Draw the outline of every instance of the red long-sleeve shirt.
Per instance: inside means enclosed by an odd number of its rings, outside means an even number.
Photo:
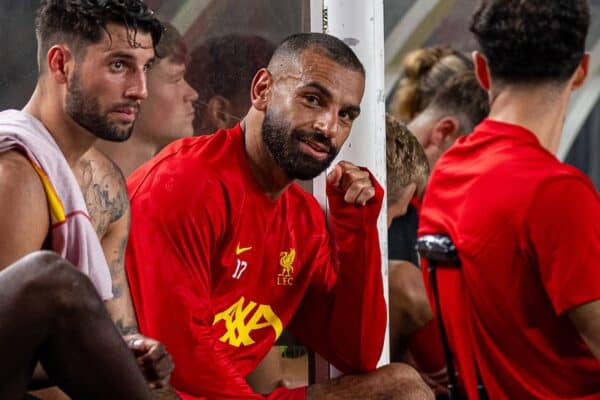
[[[381,187],[376,184],[376,196],[364,208],[344,203],[343,192],[328,186],[331,232],[327,229],[324,214],[313,197],[294,184],[278,200],[272,200],[260,189],[249,168],[243,144],[243,134],[239,126],[209,136],[184,139],[173,144],[133,174],[128,182],[131,198],[132,224],[126,262],[133,297],[142,333],[164,342],[177,365],[171,382],[184,398],[260,399],[264,397],[253,392],[244,380],[272,346],[284,327],[288,327],[298,339],[321,354],[342,371],[349,373],[374,370],[382,348],[386,317],[380,269],[381,262],[376,223],[383,194]],[[305,390],[278,389],[267,398],[304,398]]]

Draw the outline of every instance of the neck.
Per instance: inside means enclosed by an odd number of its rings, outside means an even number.
[[[548,85],[528,86],[508,85],[502,89],[492,102],[489,117],[490,119],[522,126],[535,134],[543,147],[554,154],[557,153],[567,108],[570,92],[567,87],[557,87]]]
[[[42,82],[38,82],[33,94],[28,102],[22,110],[41,121],[54,139],[62,152],[71,168],[77,165],[80,159],[91,147],[97,138],[94,135],[76,123],[65,113],[62,102],[59,98],[49,98],[46,94],[51,92],[42,86]]]
[[[245,149],[250,169],[256,180],[267,196],[274,200],[280,197],[293,181],[285,173],[277,164],[262,140],[262,116],[252,109],[241,123],[241,125],[245,140]]]
[[[98,140],[94,146],[103,152],[117,164],[126,178],[141,165],[156,155],[160,149],[158,145],[152,141],[144,140],[143,136],[138,133],[134,130],[130,138],[124,142],[114,142],[103,140]]]

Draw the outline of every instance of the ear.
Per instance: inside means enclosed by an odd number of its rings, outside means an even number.
[[[572,78],[571,89],[575,90],[582,86],[588,76],[589,70],[590,53],[585,53],[582,58]]]
[[[486,91],[490,91],[491,85],[491,81],[489,68],[487,60],[483,54],[475,50],[472,54],[475,70],[475,74],[478,81],[481,87]]]
[[[414,196],[416,192],[417,186],[416,182],[411,182],[402,190],[399,197],[395,202],[388,206],[388,220],[391,221],[391,219],[405,215],[411,200]]]
[[[251,102],[253,107],[260,111],[266,111],[269,101],[270,93],[272,89],[273,81],[272,77],[269,71],[265,68],[261,68],[256,74],[253,79],[251,87]]]
[[[71,52],[65,45],[54,45],[49,50],[47,54],[47,67],[49,75],[58,83],[65,83],[68,81],[70,72],[73,67],[72,65],[74,60],[73,54]]]
[[[438,120],[434,125],[431,135],[430,139],[430,143],[434,145],[439,148],[445,149],[446,144],[448,148],[456,139],[459,135],[460,124],[459,120],[455,117],[449,116],[445,116]]]
[[[230,127],[230,120],[229,116],[231,108],[231,104],[229,100],[224,97],[219,95],[215,95],[209,99],[206,105],[206,116],[210,119],[211,123],[215,128],[215,130],[218,129]]]

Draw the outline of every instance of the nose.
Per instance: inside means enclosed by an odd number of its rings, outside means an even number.
[[[185,93],[184,98],[185,100],[193,103],[197,100],[199,96],[197,91],[186,81],[188,80],[184,80],[185,84]]]
[[[320,114],[315,122],[314,128],[322,133],[327,137],[331,139],[336,137],[338,132],[339,126],[339,118],[337,110],[331,109],[327,109]]]
[[[147,79],[145,71],[142,69],[138,69],[129,75],[128,86],[125,92],[125,96],[130,99],[139,101],[146,99],[148,95],[147,86]]]

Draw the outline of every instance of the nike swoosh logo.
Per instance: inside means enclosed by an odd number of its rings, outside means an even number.
[[[240,246],[239,242],[236,247],[235,254],[238,255],[242,254],[243,253],[252,249],[252,247],[240,247]]]

